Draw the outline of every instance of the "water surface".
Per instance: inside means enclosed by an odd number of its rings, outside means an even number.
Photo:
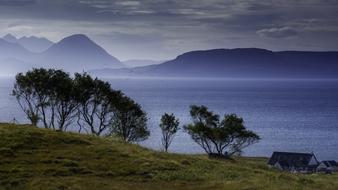
[[[139,102],[148,114],[151,137],[142,145],[156,149],[160,149],[160,132],[158,126],[161,115],[165,112],[174,113],[180,120],[182,125],[190,122],[189,111],[189,106],[193,104],[207,106],[212,110],[222,115],[226,113],[235,113],[244,118],[247,128],[256,132],[262,137],[261,141],[245,150],[245,155],[252,156],[270,156],[273,151],[286,151],[315,152],[319,159],[338,159],[338,81],[294,80],[275,80],[271,81],[257,80],[232,80],[218,79],[208,80],[200,79],[196,80],[188,79],[131,79],[115,78],[117,79],[106,79],[111,83],[113,88],[121,90]],[[0,121],[9,121],[15,118],[23,123],[27,122],[15,99],[10,94],[14,79],[0,79]],[[201,148],[192,141],[189,136],[181,131],[177,135],[169,151],[183,153],[198,153],[202,152]]]

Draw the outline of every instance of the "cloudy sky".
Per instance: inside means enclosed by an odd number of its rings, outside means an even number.
[[[11,33],[19,37],[33,35],[48,38],[55,42],[70,34],[82,33],[87,35],[106,49],[110,53],[121,60],[134,59],[149,59],[160,60],[171,59],[182,53],[192,50],[218,48],[257,47],[275,50],[338,50],[338,0],[188,0],[82,0],[0,0],[0,36]]]

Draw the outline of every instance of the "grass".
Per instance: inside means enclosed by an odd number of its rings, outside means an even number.
[[[222,189],[241,190],[269,190],[274,189],[289,190],[334,190],[338,189],[338,175],[312,174],[293,174],[280,172],[266,166],[267,158],[236,158],[232,160],[211,160],[203,155],[191,155],[171,154],[153,151],[136,145],[127,144],[108,138],[102,138],[72,133],[62,133],[44,129],[40,129],[25,125],[0,124],[0,190],[11,189],[76,190],[91,190],[96,189],[123,190],[156,189],[167,190],[171,189],[184,190]]]

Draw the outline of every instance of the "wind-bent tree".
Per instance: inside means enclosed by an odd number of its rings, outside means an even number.
[[[74,88],[73,81],[69,74],[60,70],[48,69],[39,68],[41,69],[34,69],[24,74],[20,72],[17,76],[12,95],[15,96],[21,108],[26,114],[28,119],[31,121],[32,125],[37,126],[39,121],[41,120],[45,128],[49,128],[61,130],[65,130],[73,116],[77,106],[76,98],[76,92]]]
[[[114,108],[114,113],[115,117],[111,126],[111,134],[121,138],[125,142],[139,142],[145,140],[149,137],[150,133],[147,127],[147,120],[146,113],[142,110],[141,106],[128,97],[124,95],[119,91],[112,91],[111,98],[115,99]]]
[[[229,157],[235,154],[240,154],[244,148],[256,143],[260,140],[259,136],[253,132],[246,129],[242,118],[238,117],[234,114],[225,115],[223,119],[220,122],[219,116],[208,110],[208,108],[204,106],[199,106],[193,105],[191,107],[190,114],[192,118],[193,123],[188,125],[184,126],[186,132],[191,135],[192,139],[204,149],[207,154],[212,155],[216,155],[222,157]]]
[[[66,73],[61,70],[55,70],[53,76],[53,82],[51,88],[50,86],[52,92],[50,96],[51,118],[53,122],[53,128],[62,131],[66,131],[68,127],[76,116],[78,104],[77,97],[81,96],[81,92],[76,89],[74,83],[73,79]]]
[[[26,115],[27,119],[30,121],[33,126],[37,126],[37,125],[39,121],[39,111],[37,105],[39,104],[36,98],[35,92],[32,90],[29,82],[22,73],[21,73],[16,76],[16,82],[13,90],[12,95],[15,96],[19,104],[19,105]]]
[[[50,83],[50,78],[52,74],[53,70],[39,69],[33,69],[32,71],[28,71],[26,74],[20,73],[16,75],[16,80],[13,91],[12,90],[12,95],[15,96],[20,106],[30,121],[32,125],[36,126],[41,118],[46,129],[48,126],[46,117],[46,109],[49,105]]]
[[[41,120],[45,128],[49,128],[61,131],[66,131],[68,126],[77,118],[77,122],[80,127],[79,132],[82,128],[96,135],[106,134],[109,132],[114,135],[121,137],[125,142],[136,142],[144,140],[148,137],[150,132],[147,127],[147,119],[146,114],[139,105],[119,91],[113,90],[109,83],[100,80],[96,78],[94,79],[86,74],[75,74],[75,78],[70,77],[70,75],[62,70],[48,69],[34,69],[24,74],[20,72],[17,76],[12,95],[16,97],[17,101],[31,123],[36,127]]]
[[[109,83],[103,81],[96,78],[94,80],[89,74],[83,73],[85,74],[75,74],[75,78],[74,81],[76,88],[80,93],[78,97],[79,106],[78,109],[78,123],[80,127],[80,132],[82,128],[88,132],[87,128],[89,129],[90,133],[98,136],[105,132],[112,123],[114,118],[113,107],[114,100],[113,97],[110,97],[112,89]]]
[[[162,138],[161,140],[162,146],[165,152],[167,152],[169,147],[171,144],[175,134],[176,134],[179,129],[179,120],[172,114],[168,115],[170,114],[165,113],[161,118],[161,121],[159,126],[161,129],[162,134]]]

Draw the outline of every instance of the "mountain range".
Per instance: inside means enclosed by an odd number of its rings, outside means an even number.
[[[187,52],[169,61],[133,60],[122,62],[111,55],[105,50],[85,35],[81,34],[72,35],[54,43],[45,38],[33,37],[35,36],[18,38],[9,34],[0,39],[0,75],[13,75],[19,72],[23,72],[35,67],[55,68],[64,70],[70,72],[81,72],[85,71],[94,75],[107,77],[120,76],[172,77],[216,77],[239,78],[338,78],[338,52],[331,51],[323,52],[297,51],[272,51],[264,49],[254,48],[220,49]]]
[[[23,37],[18,39],[9,34],[1,39],[0,37],[0,62],[1,68],[0,75],[13,75],[18,72],[22,72],[32,68],[33,67],[41,67],[62,69],[69,72],[80,72],[94,69],[111,68],[120,68],[124,66],[119,60],[108,53],[101,47],[86,36],[81,34],[78,34],[67,37],[56,43],[53,43],[44,38],[30,37]],[[33,51],[39,46],[35,45],[40,43],[39,48],[43,48],[41,44],[45,44],[44,49],[42,52]]]
[[[46,50],[54,44],[53,42],[45,38],[41,38],[33,36],[28,37],[24,36],[20,38],[17,38],[11,34],[8,34],[2,38],[7,41],[7,42],[20,44],[22,46],[28,50],[32,52],[42,52]]]
[[[156,65],[133,68],[94,70],[90,72],[95,75],[108,76],[106,77],[119,75],[124,76],[150,76],[173,77],[216,77],[239,78],[338,78],[338,52],[318,52],[296,51],[285,51],[275,52],[263,49],[253,48],[242,48],[238,49],[216,49],[201,51],[196,51],[185,53],[172,60]]]

